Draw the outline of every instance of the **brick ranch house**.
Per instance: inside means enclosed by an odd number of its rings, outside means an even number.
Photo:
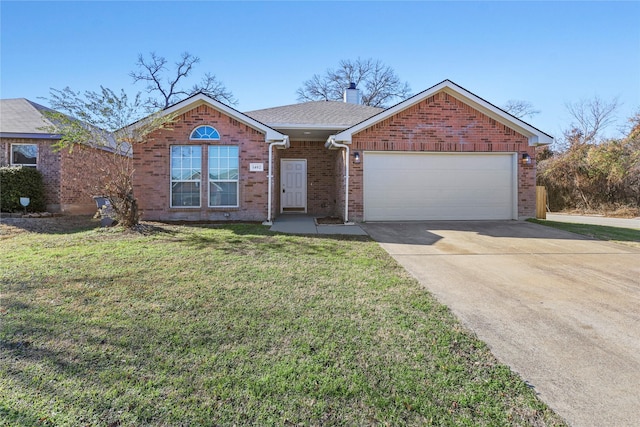
[[[108,164],[113,152],[94,148],[76,147],[73,151],[65,150],[56,151],[53,146],[59,141],[60,135],[47,132],[44,128],[52,125],[43,113],[48,108],[23,98],[0,100],[0,166],[12,166],[35,167],[42,173],[45,188],[46,208],[49,212],[68,214],[91,214],[96,212],[96,202],[90,197],[94,194],[92,189],[99,185],[101,177],[100,171]]]
[[[345,221],[514,219],[535,216],[535,146],[552,143],[553,138],[452,82],[446,80],[388,109],[379,109],[358,104],[358,91],[354,86],[345,91],[345,102],[325,101],[309,102],[242,113],[199,93],[164,110],[164,114],[176,114],[176,121],[171,130],[158,130],[151,135],[148,142],[134,148],[134,187],[145,220],[231,220],[271,222],[278,215],[295,212],[318,216],[337,216]]]

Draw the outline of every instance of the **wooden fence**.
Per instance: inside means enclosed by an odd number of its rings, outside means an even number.
[[[546,187],[542,186],[536,186],[536,219],[546,219],[547,205],[547,196]]]

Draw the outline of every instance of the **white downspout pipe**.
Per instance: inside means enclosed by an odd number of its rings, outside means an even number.
[[[273,146],[288,148],[289,146],[289,138],[286,134],[283,139],[280,141],[270,142],[268,150],[268,212],[267,221],[263,222],[263,225],[272,225],[272,198],[273,190],[272,192],[273,180]]]
[[[350,152],[349,145],[337,143],[333,137],[330,137],[328,141],[328,148],[345,148],[345,205],[344,220],[345,224],[348,223],[349,197],[349,170]]]

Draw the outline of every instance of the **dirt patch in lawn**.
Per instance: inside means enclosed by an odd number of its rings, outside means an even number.
[[[26,232],[48,234],[65,234],[88,229],[99,227],[100,221],[89,216],[59,216],[61,217],[39,218],[14,218],[0,217],[0,239],[11,237]]]
[[[315,221],[317,225],[340,225],[344,224],[344,222],[341,218],[337,217],[326,216],[328,217],[316,218],[315,217]]]

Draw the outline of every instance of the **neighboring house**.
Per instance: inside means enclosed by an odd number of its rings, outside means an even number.
[[[43,114],[48,108],[26,99],[0,99],[0,166],[12,165],[37,168],[42,174],[45,187],[47,211],[52,212],[70,214],[87,214],[96,212],[96,204],[91,195],[91,189],[98,185],[101,178],[100,170],[113,153],[103,150],[79,147],[72,151],[66,150],[56,151],[53,145],[59,141],[60,135],[43,130],[53,124]]]
[[[357,89],[347,88],[344,102],[318,101],[242,113],[199,93],[164,110],[164,114],[176,114],[176,121],[172,128],[154,132],[147,143],[134,147],[134,188],[145,220],[232,220],[269,222],[276,216],[292,211],[319,216],[337,216],[346,221],[514,219],[535,216],[535,146],[552,143],[553,138],[450,81],[446,80],[386,110],[351,103],[359,98]]]

